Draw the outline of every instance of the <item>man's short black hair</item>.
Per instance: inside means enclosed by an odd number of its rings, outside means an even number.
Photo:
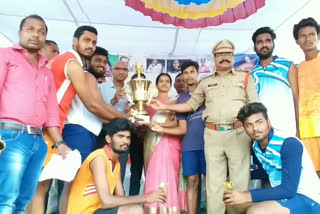
[[[244,123],[247,118],[254,114],[261,113],[262,113],[266,120],[268,119],[267,110],[267,109],[262,103],[254,102],[255,103],[250,103],[242,107],[239,111],[237,117],[237,119],[243,123]]]
[[[31,14],[33,15],[30,15],[22,19],[20,23],[20,28],[19,26],[20,31],[21,31],[24,25],[26,20],[29,19],[36,19],[43,22],[45,25],[46,29],[46,33],[48,32],[48,28],[43,18],[40,16],[36,14]]]
[[[318,35],[319,35],[320,31],[320,29],[319,25],[316,20],[311,17],[303,19],[299,22],[300,23],[294,25],[293,30],[293,35],[295,39],[295,40],[299,40],[298,39],[299,30],[304,27],[310,26],[315,28]]]
[[[183,73],[178,73],[180,74],[176,75],[175,80],[176,82],[177,78],[179,78],[182,74]]]
[[[191,60],[190,60],[183,62],[183,64],[181,66],[181,72],[183,73],[184,70],[190,66],[194,66],[195,67],[197,72],[198,72],[199,66],[200,65],[196,62]]]
[[[262,34],[267,33],[271,35],[272,40],[273,42],[276,38],[276,35],[274,31],[274,30],[269,27],[262,27],[258,29],[253,33],[252,38],[252,40],[255,45],[257,36],[261,35]]]
[[[138,76],[138,74],[135,74],[131,76],[131,80],[136,79]],[[143,73],[139,75],[145,79],[146,79],[146,78],[145,74],[144,75]]]
[[[96,45],[96,49],[92,56],[93,58],[93,56],[98,55],[106,56],[107,60],[108,58],[108,56],[109,54],[107,50],[101,47],[97,46]]]
[[[55,41],[51,40],[46,40],[45,43],[48,44],[53,44],[57,46],[58,47],[57,43]]]
[[[74,34],[74,38],[75,38],[79,39],[84,32],[84,31],[88,31],[95,34],[96,35],[98,35],[98,33],[96,29],[97,28],[91,27],[93,26],[84,25],[79,27],[78,27],[75,32]]]
[[[106,133],[106,135],[108,135],[111,137],[115,134],[121,131],[128,131],[132,134],[135,130],[135,126],[128,120],[124,118],[117,118],[113,119],[105,126],[104,130]]]

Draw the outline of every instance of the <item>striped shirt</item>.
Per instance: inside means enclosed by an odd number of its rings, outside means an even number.
[[[288,199],[295,196],[298,193],[306,196],[320,204],[320,181],[316,173],[309,155],[300,140],[294,137],[285,138],[276,132],[271,131],[268,138],[269,142],[265,149],[261,149],[257,140],[253,144],[253,150],[256,156],[268,174],[270,183],[273,188],[250,190],[253,202],[257,202],[269,200],[273,200]]]
[[[294,136],[296,133],[296,124],[294,104],[293,97],[289,80],[289,73],[290,67],[292,62],[285,59],[275,56],[273,61],[267,67],[263,67],[259,64],[252,70],[252,74],[260,100],[264,104],[268,110],[268,114],[273,128],[286,134],[286,136]]]

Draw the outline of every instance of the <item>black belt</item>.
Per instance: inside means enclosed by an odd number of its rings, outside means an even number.
[[[30,125],[24,125],[15,123],[7,122],[0,122],[0,129],[7,129],[12,130],[23,131],[29,134],[34,135],[42,135],[43,133],[43,132],[42,128],[35,127]]]

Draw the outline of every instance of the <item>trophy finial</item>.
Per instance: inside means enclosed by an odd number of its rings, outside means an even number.
[[[138,64],[136,65],[135,66],[135,70],[138,76],[137,78],[140,79],[141,77],[142,72],[143,74],[143,65],[139,64]]]

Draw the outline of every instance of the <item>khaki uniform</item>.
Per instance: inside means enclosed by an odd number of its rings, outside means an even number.
[[[227,170],[229,170],[230,180],[234,182],[233,189],[243,191],[249,189],[250,173],[250,139],[247,135],[242,127],[225,131],[218,131],[206,128],[204,136],[205,142],[205,150],[207,169],[207,178],[206,184],[207,200],[207,209],[208,214],[225,214],[225,205],[223,201],[224,184],[227,176]],[[206,123],[211,123],[223,125],[233,124],[236,120],[237,114],[241,107],[251,102],[259,102],[258,96],[251,74],[249,77],[246,90],[244,88],[247,71],[235,71],[233,68],[230,73],[224,76],[218,73],[213,74],[203,79],[200,83],[190,99],[187,103],[194,111],[205,102],[206,109],[203,113],[203,118]],[[229,213],[237,213],[229,208]]]

